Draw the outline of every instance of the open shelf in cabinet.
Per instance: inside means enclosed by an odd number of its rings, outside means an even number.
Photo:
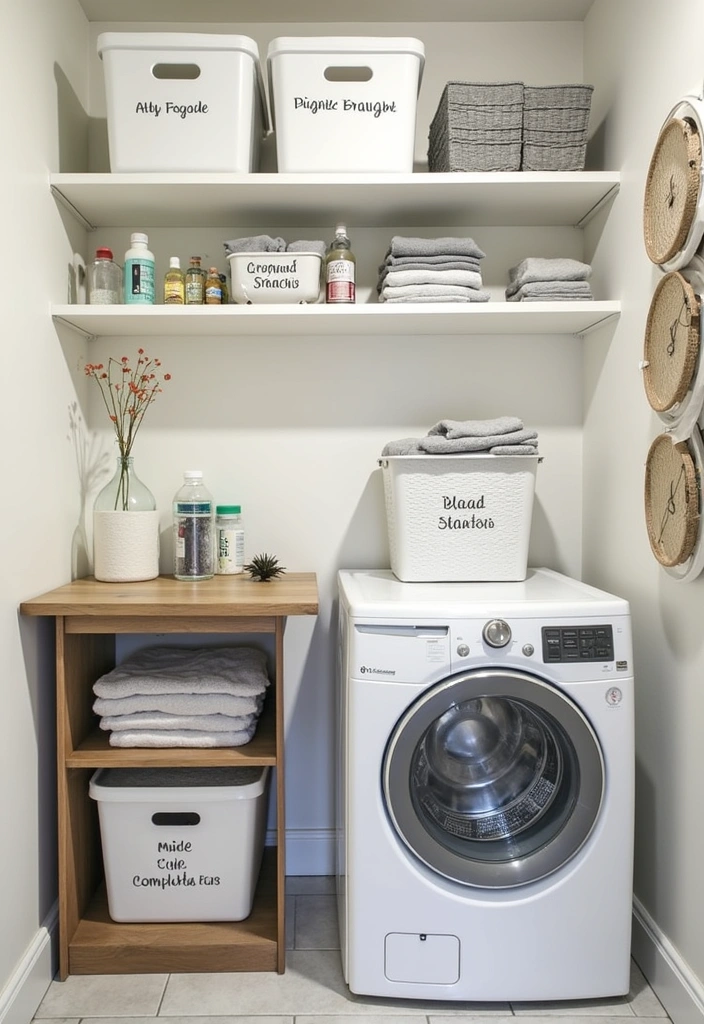
[[[257,174],[136,173],[56,174],[50,175],[51,192],[91,229],[98,227],[221,227],[261,229],[262,225],[275,225],[280,228],[307,226],[329,229],[343,208],[354,227],[387,227],[397,232],[400,226],[435,227],[439,225],[506,226],[581,226],[619,190],[619,172],[578,172],[474,172],[390,174]]]
[[[190,971],[283,971],[285,967],[285,843],[283,681],[283,633],[287,616],[318,613],[317,583],[314,573],[292,573],[266,584],[225,576],[190,584],[165,577],[140,583],[107,584],[90,578],[78,580],[21,604],[23,614],[56,618],[57,733],[59,869],[59,975],[64,979],[70,974]],[[97,767],[213,766],[236,764],[276,767],[276,848],[266,852],[251,914],[245,921],[166,924],[129,924],[113,922],[108,916],[104,892],[97,809],[87,790],[91,774]],[[274,638],[274,675],[255,737],[246,748],[197,749],[112,749],[92,712],[94,681],[115,665],[116,635],[121,634],[271,634]]]

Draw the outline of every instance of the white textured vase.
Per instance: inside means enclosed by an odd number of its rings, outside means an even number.
[[[159,510],[145,511],[94,511],[93,534],[94,575],[97,580],[108,582],[131,582],[152,579],[159,575]]]

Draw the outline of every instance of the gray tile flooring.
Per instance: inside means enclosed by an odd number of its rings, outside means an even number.
[[[517,1024],[515,1017],[530,1017],[524,1024],[537,1024],[540,1017],[553,1024],[589,1024],[625,1024],[623,1017],[658,1018],[653,1024],[666,1024],[668,1016],[635,963],[632,964],[630,993],[624,998],[539,1004],[432,1003],[353,996],[346,987],[341,971],[333,879],[319,876],[287,878],[287,967],[284,975],[264,973],[71,976],[64,982],[52,982],[34,1018],[38,1024],[154,1024],[153,1017],[168,1018],[168,1024],[202,1024],[205,1016],[208,1024],[465,1024],[471,1017],[471,1024]]]

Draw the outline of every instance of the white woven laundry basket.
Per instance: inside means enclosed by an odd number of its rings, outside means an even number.
[[[378,461],[382,469],[392,572],[403,582],[468,581],[516,581],[526,579],[528,551],[538,456],[470,455],[385,456]]]

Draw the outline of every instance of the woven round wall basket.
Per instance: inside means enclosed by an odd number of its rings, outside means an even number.
[[[675,270],[687,264],[696,251],[704,234],[704,190],[702,186],[703,154],[702,101],[697,97],[685,97],[671,112],[660,131],[650,163],[646,181],[643,214],[643,227],[646,252],[650,260],[667,271]]]
[[[660,281],[652,297],[645,330],[643,369],[643,380],[647,398],[651,408],[668,421],[673,420],[680,405],[690,392],[699,362],[700,342],[700,300],[691,283],[679,272],[674,271],[665,275]]]
[[[646,525],[651,549],[658,562],[676,578],[692,578],[702,570],[701,559],[695,557],[700,531],[700,481],[703,453],[700,434],[697,428],[696,438],[684,441],[676,441],[667,433],[659,435],[652,443],[646,461],[644,497]]]

